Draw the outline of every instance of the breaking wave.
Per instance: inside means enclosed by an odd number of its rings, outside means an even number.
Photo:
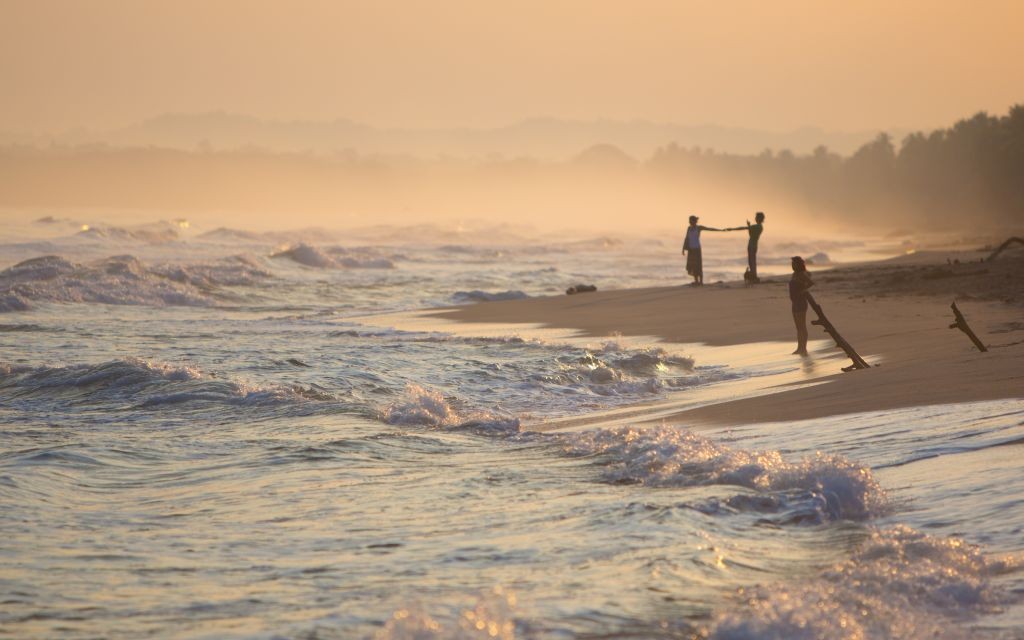
[[[376,640],[429,640],[433,639],[460,640],[484,639],[513,640],[516,636],[516,625],[514,616],[517,600],[515,593],[496,585],[493,589],[481,593],[474,605],[444,617],[432,615],[416,607],[405,608],[395,611],[385,625],[375,636]]]
[[[358,252],[339,247],[335,247],[327,251],[305,243],[299,244],[282,249],[271,254],[271,258],[286,258],[305,266],[323,269],[339,269],[343,268],[366,269],[390,269],[395,267],[394,263],[391,259],[374,255],[368,252]]]
[[[524,299],[529,297],[525,292],[517,290],[509,290],[493,293],[480,290],[473,290],[471,291],[459,291],[452,295],[452,301],[459,304],[478,302]]]
[[[629,427],[595,430],[561,435],[561,442],[567,455],[599,457],[603,466],[602,477],[606,482],[644,485],[658,487],[678,487],[708,485],[731,485],[743,487],[765,494],[754,498],[738,496],[727,503],[727,507],[741,510],[747,508],[786,512],[790,522],[819,522],[843,519],[861,520],[884,513],[888,504],[885,493],[869,469],[839,456],[818,453],[796,462],[785,461],[779,451],[746,451],[729,447],[687,430],[664,426],[641,429]]]
[[[722,614],[704,636],[716,640],[857,640],[865,638],[945,639],[952,640],[972,635],[969,630],[958,625],[981,614],[997,612],[1010,596],[991,582],[992,578],[1019,567],[1019,559],[988,557],[977,547],[957,538],[937,538],[901,526],[885,530],[875,530],[850,560],[825,570],[809,581],[778,584],[740,591],[738,595],[746,606],[739,611]]]
[[[175,282],[186,284],[202,289],[209,289],[222,286],[254,286],[267,279],[272,277],[272,273],[264,268],[256,258],[244,255],[236,255],[215,262],[180,265],[161,265],[153,268],[152,272]]]
[[[607,342],[600,347],[561,355],[557,359],[557,368],[554,372],[534,374],[534,379],[544,384],[568,387],[584,388],[597,395],[610,396],[655,394],[665,390],[677,389],[698,384],[699,380],[685,375],[680,378],[679,373],[688,374],[693,372],[695,363],[691,357],[674,355],[659,347],[625,348],[617,342]]]
[[[26,260],[0,272],[0,311],[17,311],[30,309],[33,302],[77,303],[81,302],[123,305],[172,306],[209,306],[214,304],[218,287],[251,285],[272,275],[251,258],[237,256],[214,262],[188,265],[161,265],[149,267],[131,255],[115,256],[83,264],[73,263],[59,256],[51,255]]]
[[[438,392],[429,390],[417,385],[408,385],[402,399],[388,406],[381,411],[381,419],[388,424],[399,425],[418,425],[438,428],[459,429],[467,429],[482,432],[519,432],[520,422],[518,418],[497,412],[462,410],[454,399],[447,398]]]
[[[325,391],[314,387],[275,385],[256,385],[219,378],[190,365],[174,365],[129,358],[92,365],[87,364],[56,367],[31,367],[0,364],[0,397],[25,400],[40,397],[48,401],[61,400],[74,404],[100,402],[120,402],[131,408],[147,408],[196,402],[211,402],[245,406],[290,403],[306,400],[329,400],[333,397]]]
[[[993,583],[994,578],[1020,568],[1019,557],[988,557],[976,546],[955,538],[932,537],[904,526],[872,531],[850,560],[830,567],[808,580],[738,590],[739,606],[718,615],[707,628],[694,629],[684,620],[670,628],[687,632],[680,636],[710,640],[861,640],[872,638],[951,640],[979,636],[968,625],[980,615],[994,613],[1019,598]],[[465,608],[445,607],[431,613],[418,605],[397,609],[374,636],[377,640],[413,640],[495,638],[511,640],[531,629],[530,620],[521,618],[515,593],[499,586],[480,594],[474,605]],[[646,621],[637,621],[639,629],[647,628]],[[628,637],[649,637],[641,632]]]
[[[0,295],[0,313],[6,312],[25,311],[31,308],[29,302],[22,296],[15,293],[5,293]]]
[[[188,226],[187,221],[179,220],[177,221],[162,221],[135,227],[124,227],[109,225],[92,226],[86,225],[76,234],[79,238],[97,241],[141,243],[157,245],[173,242],[179,238],[179,230]]]

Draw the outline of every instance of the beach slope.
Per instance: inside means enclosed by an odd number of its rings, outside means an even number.
[[[814,294],[840,332],[874,367],[866,370],[828,373],[821,384],[796,388],[780,387],[771,394],[737,398],[688,409],[670,418],[691,423],[740,424],[794,420],[924,405],[1024,397],[1024,256],[1016,254],[986,264],[979,252],[942,253],[936,252],[816,272]],[[437,311],[437,316],[462,322],[515,324],[526,323],[578,330],[588,336],[654,336],[669,342],[719,346],[778,341],[780,349],[792,350],[795,334],[785,278],[775,278],[753,287],[731,282],[697,288],[687,286],[609,291],[478,304]],[[954,299],[990,351],[981,354],[962,332],[950,329]],[[814,358],[834,351],[831,342],[804,360],[792,355],[795,366],[814,367]],[[811,327],[811,340],[828,337],[817,327]]]

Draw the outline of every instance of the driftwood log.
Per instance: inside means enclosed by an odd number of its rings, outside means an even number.
[[[949,329],[958,329],[964,332],[981,352],[987,352],[987,349],[970,327],[965,318],[954,301],[951,306],[955,317],[955,322],[949,325]]]
[[[809,304],[816,314],[819,319],[810,321],[812,325],[821,326],[826,333],[835,341],[837,347],[843,350],[847,356],[851,359],[852,365],[841,368],[845,372],[860,369],[870,368],[870,366],[842,336],[834,326],[828,319],[821,307],[810,293],[806,293],[806,298]]]
[[[993,261],[1000,253],[1012,244],[1016,243],[1024,245],[1024,239],[1017,237],[1010,237],[988,256],[985,260],[987,262]]]

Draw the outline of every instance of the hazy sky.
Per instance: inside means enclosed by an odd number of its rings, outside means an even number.
[[[714,1],[404,0],[323,1],[195,0],[0,0],[0,131],[53,131],[81,125],[93,128],[116,127],[162,113],[222,110],[274,119],[352,119],[382,126],[496,126],[528,117],[647,119],[691,124],[712,123],[778,130],[813,124],[836,130],[942,126],[979,110],[1001,113],[1014,102],[1024,102],[1024,1],[1002,1]]]

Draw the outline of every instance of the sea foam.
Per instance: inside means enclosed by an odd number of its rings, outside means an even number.
[[[25,400],[40,396],[49,402],[60,398],[73,404],[101,402],[127,403],[136,408],[150,408],[194,402],[211,402],[243,406],[291,403],[307,400],[327,400],[333,397],[321,389],[277,384],[261,385],[229,380],[210,375],[191,365],[175,365],[134,358],[129,358],[92,365],[87,364],[51,367],[34,367],[0,364],[0,395]]]
[[[487,411],[464,411],[457,408],[454,400],[447,399],[441,393],[413,384],[409,384],[402,399],[384,408],[380,413],[383,422],[396,425],[417,425],[440,428],[457,429],[468,429],[481,432],[493,432],[506,433],[519,431],[520,421],[515,417]]]
[[[376,640],[431,640],[435,639],[466,640],[488,639],[509,640],[516,638],[516,625],[514,616],[517,600],[514,592],[499,586],[480,594],[475,605],[463,609],[448,617],[436,617],[417,607],[402,608],[394,612],[383,628],[375,636]]]
[[[807,581],[777,584],[740,591],[738,595],[745,605],[740,610],[720,615],[704,636],[716,640],[857,640],[869,638],[934,639],[956,639],[975,635],[962,625],[980,614],[995,612],[1010,601],[1010,595],[992,583],[992,578],[1020,566],[1018,557],[993,558],[984,555],[979,548],[960,539],[932,537],[901,526],[884,530],[875,530],[850,560],[822,571],[818,576]]]
[[[818,453],[795,462],[785,461],[779,451],[746,451],[730,447],[684,429],[663,426],[648,428],[625,427],[559,434],[566,455],[600,457],[603,466],[602,477],[606,482],[636,484],[658,487],[677,487],[711,485],[733,485],[773,495],[778,510],[788,510],[796,520],[815,522],[843,519],[865,519],[885,512],[888,504],[885,493],[868,468],[838,456]],[[743,499],[734,501],[733,507],[743,507]]]
[[[498,292],[490,292],[479,290],[473,290],[471,291],[459,291],[452,295],[452,302],[459,304],[478,302],[482,302],[523,299],[530,297],[525,292],[518,290],[509,290]]]
[[[391,259],[375,255],[368,251],[359,251],[351,250],[340,247],[333,247],[326,251],[314,246],[304,243],[290,245],[271,254],[270,258],[286,258],[305,266],[322,269],[339,269],[343,268],[358,269],[390,269],[395,267],[394,263]]]
[[[132,255],[121,255],[81,264],[73,263],[59,256],[50,255],[26,260],[0,272],[0,311],[18,311],[30,308],[32,302],[95,303],[123,305],[172,306],[209,306],[215,303],[219,287],[255,284],[272,275],[250,257],[236,256],[217,261],[193,264],[167,264],[150,267]]]

